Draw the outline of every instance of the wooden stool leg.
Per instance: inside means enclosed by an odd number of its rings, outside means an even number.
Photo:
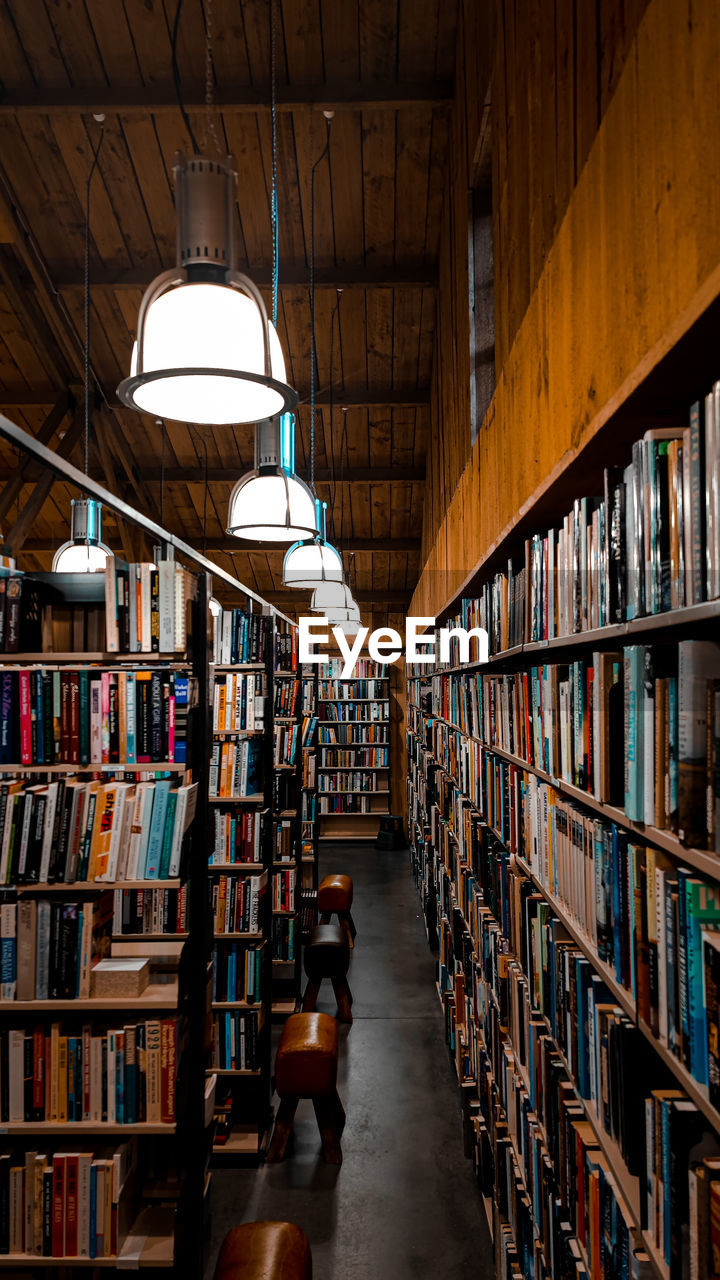
[[[336,1091],[332,1100],[336,1115],[336,1121],[339,1135],[341,1135],[344,1129],[346,1121],[346,1115],[339,1096],[336,1089]]]
[[[313,1104],[320,1133],[324,1158],[330,1164],[338,1165],[342,1164],[342,1155],[338,1125],[338,1117],[334,1100],[332,1096],[313,1097]]]
[[[327,924],[331,922],[331,912],[323,912],[320,917],[320,924]]]
[[[282,1161],[285,1155],[288,1141],[293,1129],[294,1118],[298,1103],[298,1096],[289,1096],[281,1099],[275,1120],[273,1132],[266,1156],[266,1163],[274,1163]]]
[[[351,1010],[351,1001],[350,990],[345,976],[337,976],[332,978],[332,983],[337,1003],[337,1011],[338,1020],[342,1022],[352,1024],[353,1020],[353,1016]]]
[[[356,930],[350,912],[344,912],[339,915],[339,922],[345,936],[350,949],[354,949],[354,940],[356,936]]]
[[[312,982],[308,982],[304,995],[302,1005],[302,1012],[316,1012],[317,999],[320,988],[320,983]]]

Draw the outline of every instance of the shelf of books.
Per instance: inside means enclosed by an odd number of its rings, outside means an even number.
[[[273,783],[273,728],[270,716],[273,672],[273,617],[246,607],[224,608],[213,617],[212,716],[212,749],[209,786],[212,836],[209,869],[213,931],[213,1070],[217,1075],[216,1125],[213,1154],[215,1163],[259,1158],[264,1150],[270,1116],[270,1055],[271,977],[269,959],[271,928],[269,884],[273,883],[273,825],[271,814]]]
[[[162,1267],[201,1277],[203,1232],[185,1225],[204,1221],[215,1079],[205,1080],[205,1033],[209,1000],[210,957],[196,904],[206,895],[202,824],[206,808],[202,698],[207,686],[206,579],[159,555],[155,564],[134,565],[111,557],[103,574],[56,575],[3,572],[0,587],[0,1269]]]
[[[305,943],[317,919],[318,855],[319,824],[317,795],[318,785],[318,666],[308,663],[301,669],[302,687],[302,772],[300,890],[299,904],[301,941]]]
[[[377,837],[378,816],[390,812],[390,680],[381,667],[367,659],[358,660],[352,680],[341,680],[342,660],[333,658],[319,669],[318,694],[318,732],[317,798],[320,840],[369,840]]]
[[[272,804],[273,846],[271,951],[272,959],[272,1012],[276,1019],[285,1018],[295,1011],[300,988],[300,942],[298,918],[298,898],[301,872],[302,738],[302,702],[296,628],[278,618],[275,629],[273,677],[274,773]]]
[[[431,944],[439,947],[438,982],[450,1048],[463,1094],[465,1124],[503,1275],[649,1275],[671,1280],[714,1275],[720,1213],[720,647],[720,387],[719,383],[676,425],[651,428],[617,442],[616,465],[598,469],[596,495],[558,506],[554,524],[528,540],[457,609],[459,625],[484,627],[489,632],[490,662],[465,664],[456,651],[444,670],[411,672],[408,684],[408,793],[413,863]]]

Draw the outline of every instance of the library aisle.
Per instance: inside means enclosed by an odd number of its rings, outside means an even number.
[[[406,851],[378,853],[370,845],[335,845],[322,851],[319,875],[342,869],[354,880],[353,914],[359,932],[349,975],[354,999],[352,1028],[341,1028],[339,1091],[347,1116],[341,1168],[324,1163],[311,1103],[301,1103],[296,1121],[293,1156],[282,1164],[214,1172],[212,1252],[206,1275],[211,1278],[218,1249],[227,1230],[240,1221],[287,1220],[300,1224],[312,1242],[313,1280],[413,1280],[442,1274],[445,1280],[493,1276],[491,1245],[482,1201],[474,1186],[471,1162],[463,1157],[457,1087],[445,1044],[442,1014],[435,989],[435,960],[428,946]],[[328,983],[317,1007],[334,1012]]]

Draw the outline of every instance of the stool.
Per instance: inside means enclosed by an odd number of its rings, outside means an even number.
[[[321,924],[329,924],[332,914],[337,914],[339,923],[346,935],[349,947],[353,948],[356,931],[350,910],[353,899],[353,882],[350,876],[342,875],[327,875],[320,884],[317,893],[317,903]]]
[[[349,949],[346,935],[341,926],[332,924],[320,924],[313,929],[304,952],[304,966],[308,981],[302,1004],[302,1012],[315,1012],[318,995],[323,979],[328,978],[332,983],[337,1003],[337,1014],[339,1021],[352,1024],[353,1019],[351,1010],[352,998],[346,975],[349,967]]]
[[[214,1275],[214,1280],[312,1280],[312,1262],[310,1246],[305,1234],[297,1225],[287,1222],[253,1222],[233,1228],[226,1236],[221,1249]]]
[[[330,1015],[313,1012],[301,1012],[290,1016],[285,1023],[276,1055],[275,1072],[275,1085],[281,1100],[265,1162],[274,1163],[283,1159],[291,1132],[299,1099],[309,1097],[312,1101],[321,1137],[323,1154],[328,1163],[340,1165],[342,1161],[340,1138],[345,1122],[345,1114],[337,1092],[338,1031],[336,1022]]]

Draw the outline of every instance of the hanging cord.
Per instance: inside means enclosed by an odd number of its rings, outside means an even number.
[[[199,154],[200,150],[188,115],[183,102],[177,52],[177,45],[180,19],[183,4],[183,0],[178,0],[171,39],[172,64],[173,78],[177,101],[182,117],[190,139],[194,154]]]
[[[157,418],[155,424],[161,428],[161,463],[160,470],[161,474],[160,479],[161,488],[160,495],[160,522],[164,527],[164,503],[165,481],[165,454],[166,432],[164,419]]]
[[[84,434],[84,472],[89,475],[89,459],[92,393],[91,386],[90,346],[91,332],[90,279],[90,207],[91,185],[98,161],[104,138],[104,116],[93,117],[100,126],[100,136],[93,150],[93,158],[90,170],[86,181],[84,263]]]
[[[339,320],[340,299],[342,294],[342,288],[337,288],[336,293],[336,304],[331,317],[329,376],[329,419],[330,423],[329,438],[329,453],[331,484],[330,511],[330,522],[333,544],[336,540],[335,517],[336,488],[334,450],[334,347],[335,323],[338,319],[338,339],[340,335]]]
[[[310,390],[311,412],[311,440],[310,485],[311,490],[316,498],[314,474],[315,470],[315,400],[317,380],[317,358],[315,316],[315,175],[317,168],[324,158],[329,155],[331,125],[334,115],[333,111],[324,111],[326,126],[326,137],[324,149],[313,164],[311,171],[310,216],[310,239],[309,272],[311,327],[311,386]]]
[[[205,131],[205,147],[209,152],[208,139],[211,138],[217,154],[222,156],[222,151],[216,122],[217,114],[215,91],[214,63],[212,43],[213,33],[213,17],[212,6],[213,0],[206,0],[205,7],[205,106],[206,110]]]
[[[275,0],[270,0],[271,109],[272,143],[271,229],[272,233],[272,320],[273,326],[277,327],[279,270],[279,228],[278,205],[278,141],[277,118],[277,53],[276,8]]]

